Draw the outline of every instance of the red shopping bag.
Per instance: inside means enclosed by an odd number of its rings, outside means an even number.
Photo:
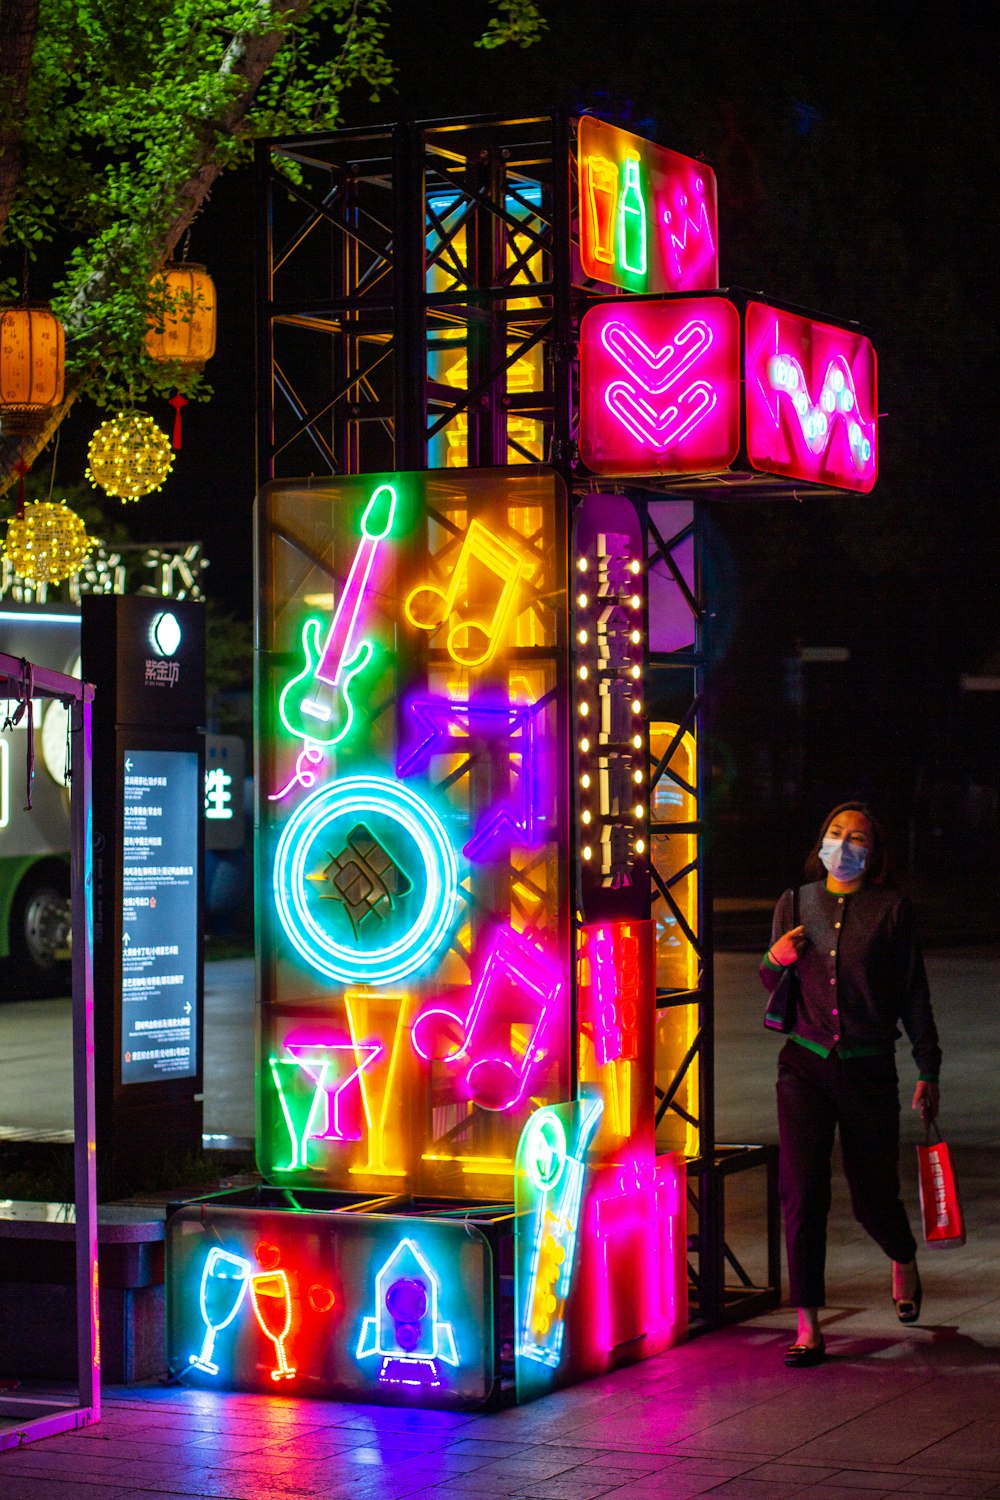
[[[932,1142],[930,1138],[931,1125],[928,1123],[925,1143],[917,1147],[921,1211],[925,1241],[929,1245],[943,1247],[964,1245],[966,1238],[965,1227],[959,1192],[947,1142],[941,1138],[940,1130],[934,1125],[939,1140]]]

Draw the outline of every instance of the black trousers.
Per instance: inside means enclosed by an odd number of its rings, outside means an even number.
[[[799,1307],[824,1306],[827,1223],[831,1200],[831,1163],[835,1131],[839,1127],[844,1167],[856,1219],[892,1261],[909,1262],[917,1248],[899,1192],[899,1097],[895,1061],[892,1055],[846,1059],[823,1057],[789,1040],[779,1055],[777,1094],[780,1146],[780,1194],[784,1216],[791,1305]]]

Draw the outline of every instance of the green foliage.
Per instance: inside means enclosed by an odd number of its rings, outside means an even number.
[[[494,49],[509,42],[526,49],[539,40],[548,23],[533,0],[493,0],[493,4],[500,14],[490,19],[485,32],[475,45],[487,49]]]
[[[52,288],[52,302],[67,328],[67,370],[76,391],[107,407],[179,390],[190,399],[204,399],[211,393],[198,371],[154,362],[145,351],[146,327],[172,309],[149,294],[150,279],[201,206],[219,172],[249,161],[255,139],[338,128],[347,92],[360,87],[374,101],[392,84],[395,69],[385,49],[390,0],[142,0],[40,0],[39,23],[23,121],[0,99],[0,123],[19,129],[25,157],[5,228],[15,272],[24,247],[34,259],[54,246],[64,265]],[[492,0],[495,10],[478,45],[492,49],[509,42],[525,48],[538,39],[545,23],[534,0]],[[17,275],[0,277],[0,298],[16,295]]]

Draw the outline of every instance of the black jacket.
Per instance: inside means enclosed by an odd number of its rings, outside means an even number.
[[[911,903],[898,890],[866,884],[849,896],[830,893],[822,881],[800,888],[799,922],[805,925],[808,942],[797,963],[802,990],[793,1031],[828,1054],[839,1044],[843,1050],[881,1046],[890,1051],[901,1034],[898,1022],[904,1026],[920,1076],[938,1079],[941,1056],[922,954],[915,935]],[[792,890],[787,890],[778,901],[773,919],[771,943],[794,925]],[[767,992],[774,990],[781,972],[764,961],[759,972]]]

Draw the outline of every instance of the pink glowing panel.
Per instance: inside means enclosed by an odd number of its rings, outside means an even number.
[[[579,245],[583,276],[633,292],[652,293],[710,290],[718,286],[717,178],[708,165],[587,115],[578,123]]]
[[[873,489],[878,473],[877,434],[877,363],[872,342],[859,333],[750,301],[746,310],[746,443],[749,462],[755,469],[864,493]]]
[[[613,477],[711,473],[729,468],[739,448],[740,319],[734,304],[719,296],[644,302],[611,302],[592,308],[583,319],[580,332],[580,374],[581,394],[580,449],[583,462],[595,473]]]

